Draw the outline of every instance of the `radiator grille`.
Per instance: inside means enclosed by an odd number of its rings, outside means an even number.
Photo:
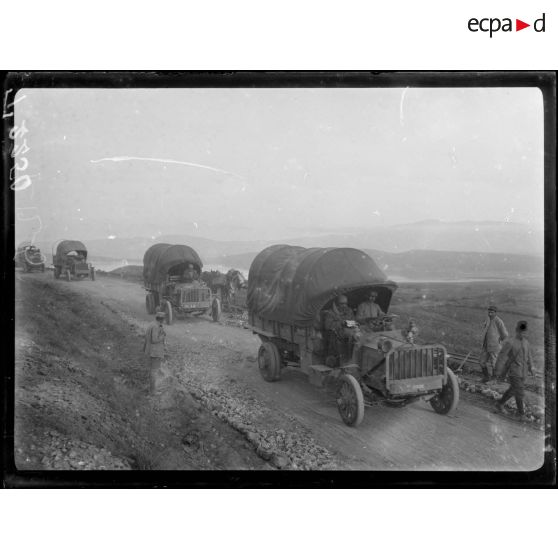
[[[181,291],[182,296],[181,303],[200,302],[206,302],[210,301],[211,297],[211,293],[209,288],[201,288],[197,289],[195,288],[193,289],[185,289]]]
[[[436,376],[444,374],[446,363],[446,352],[444,347],[440,346],[429,346],[425,347],[418,347],[407,349],[397,349],[387,354],[387,380],[403,380]]]

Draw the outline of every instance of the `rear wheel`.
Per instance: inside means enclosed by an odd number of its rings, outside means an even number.
[[[281,359],[277,346],[270,342],[265,342],[259,347],[258,358],[258,364],[260,372],[265,381],[272,382],[280,380],[281,374]]]
[[[168,325],[172,325],[173,321],[173,312],[171,303],[167,300],[164,300],[161,306],[163,307],[163,311],[165,312],[165,323]]]
[[[218,298],[214,298],[212,305],[211,311],[211,315],[214,322],[218,322],[220,320],[221,316],[221,304],[219,299]]]
[[[364,400],[362,390],[357,380],[349,374],[342,376],[338,390],[337,403],[339,412],[343,421],[350,426],[357,426],[362,422],[364,415]]]
[[[437,414],[448,414],[456,409],[459,401],[459,386],[456,375],[447,367],[447,381],[440,392],[437,395],[430,399],[430,404]]]

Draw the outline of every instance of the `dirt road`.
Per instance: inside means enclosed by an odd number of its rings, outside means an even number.
[[[309,385],[303,374],[287,369],[281,382],[265,383],[259,374],[255,359],[260,340],[247,329],[212,322],[208,317],[179,319],[168,327],[168,357],[158,396],[150,401],[145,394],[147,383],[141,352],[141,335],[152,318],[145,310],[145,292],[140,285],[107,276],[98,276],[96,281],[63,282],[47,274],[16,275],[16,442],[20,468],[65,468],[70,462],[72,468],[247,469],[277,468],[290,469],[531,471],[543,464],[544,433],[539,429],[509,420],[475,404],[472,397],[464,393],[457,411],[451,416],[436,415],[428,404],[419,402],[400,409],[379,405],[366,409],[364,421],[356,430],[341,423],[332,392]],[[54,460],[42,455],[45,435],[54,448],[49,455],[60,456]],[[61,375],[58,371],[66,358],[78,372]],[[65,412],[71,418],[80,413],[78,422],[58,420]],[[37,378],[34,371],[50,366],[51,372]],[[100,466],[98,456],[102,448],[109,452]],[[79,457],[85,450],[98,461]],[[81,390],[69,389],[70,383],[80,382]],[[60,378],[45,385],[46,378]],[[29,304],[39,305],[32,314]],[[52,397],[49,406],[43,399]]]

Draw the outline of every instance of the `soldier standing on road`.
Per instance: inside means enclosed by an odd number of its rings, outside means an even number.
[[[480,358],[480,364],[483,375],[483,383],[490,381],[493,377],[495,364],[500,350],[501,344],[505,341],[508,336],[507,330],[501,318],[496,315],[497,311],[497,307],[492,305],[487,308],[488,316],[483,325],[482,338],[482,348]]]
[[[154,395],[156,386],[156,380],[161,368],[162,361],[164,356],[164,348],[166,341],[166,333],[163,326],[165,316],[164,312],[157,311],[155,316],[156,322],[150,324],[145,334],[144,349],[144,353],[149,357],[150,389],[150,394]]]
[[[534,376],[533,361],[529,343],[525,337],[527,330],[527,321],[518,321],[516,327],[516,334],[514,340],[508,340],[504,345],[498,357],[495,370],[498,378],[503,380],[507,376],[510,386],[499,401],[495,405],[500,412],[507,413],[503,404],[514,395],[519,415],[523,417],[525,412],[524,405],[524,385],[527,374]]]

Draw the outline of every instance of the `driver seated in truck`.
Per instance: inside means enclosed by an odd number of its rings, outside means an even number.
[[[360,324],[366,324],[384,316],[385,315],[376,301],[378,294],[376,290],[371,290],[368,295],[368,299],[358,305],[356,319]]]
[[[194,268],[193,264],[189,263],[187,268],[184,271],[182,276],[182,280],[185,282],[192,282],[198,278],[197,273]]]

